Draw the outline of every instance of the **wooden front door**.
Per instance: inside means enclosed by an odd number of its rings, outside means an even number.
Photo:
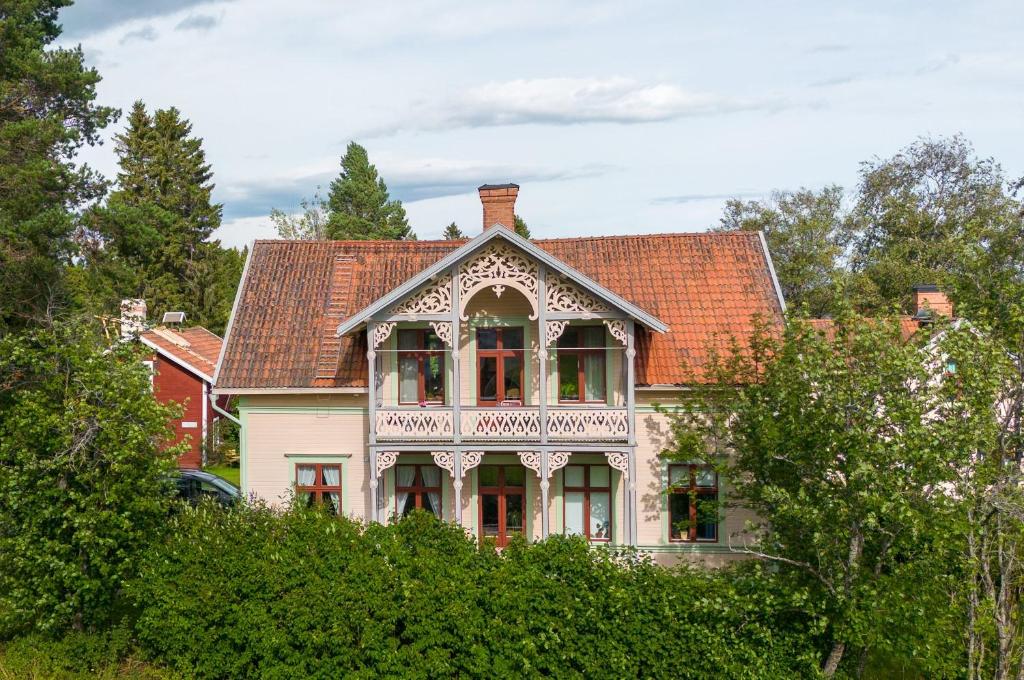
[[[518,465],[481,465],[478,472],[479,522],[481,539],[494,540],[498,547],[506,546],[510,537],[525,534],[526,497],[525,492],[525,468]]]

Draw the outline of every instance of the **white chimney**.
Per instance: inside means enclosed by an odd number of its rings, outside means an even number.
[[[146,303],[144,299],[123,299],[120,306],[121,314],[120,318],[121,336],[122,339],[128,339],[139,334],[144,330],[148,311]]]

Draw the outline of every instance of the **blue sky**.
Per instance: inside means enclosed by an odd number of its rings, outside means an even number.
[[[919,137],[964,134],[983,156],[995,156],[1012,178],[1024,174],[1024,3],[1016,2],[565,2],[370,2],[135,0],[83,0],[63,13],[64,44],[80,43],[102,75],[100,102],[127,110],[136,98],[153,107],[178,106],[204,141],[226,217],[218,236],[229,246],[275,235],[267,216],[272,206],[290,211],[339,172],[338,160],[349,140],[360,141],[406,210],[419,238],[436,238],[453,219],[470,235],[481,229],[481,208],[474,188],[481,183],[515,181],[521,185],[518,209],[537,237],[703,230],[717,222],[727,197],[761,197],[773,190],[836,184],[854,188],[860,161],[890,155]],[[82,153],[85,159],[110,177],[117,171],[111,143]]]

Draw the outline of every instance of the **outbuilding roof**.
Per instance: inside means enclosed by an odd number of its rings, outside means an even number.
[[[160,326],[143,331],[138,338],[149,347],[207,381],[212,382],[218,358],[222,348],[222,338],[201,326],[186,328],[171,328]]]
[[[229,327],[215,383],[218,391],[272,389],[366,387],[367,373],[365,332],[336,337],[342,323],[466,244],[465,240],[438,241],[255,241]],[[637,338],[637,383],[651,385],[681,385],[705,382],[703,369],[712,348],[725,350],[734,338],[742,342],[751,332],[755,316],[782,323],[783,305],[761,234],[750,232],[692,233],[531,240],[532,244],[669,327],[663,334],[641,329]]]

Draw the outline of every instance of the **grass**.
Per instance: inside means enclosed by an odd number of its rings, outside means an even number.
[[[94,648],[87,635],[80,635],[71,645],[64,641],[52,641],[37,637],[20,638],[0,645],[0,680],[30,679],[37,680],[168,680],[177,676],[170,671],[133,658],[120,659],[112,658],[102,650],[102,642]]]
[[[240,468],[237,466],[221,465],[204,467],[205,471],[219,476],[235,485],[240,487]]]

